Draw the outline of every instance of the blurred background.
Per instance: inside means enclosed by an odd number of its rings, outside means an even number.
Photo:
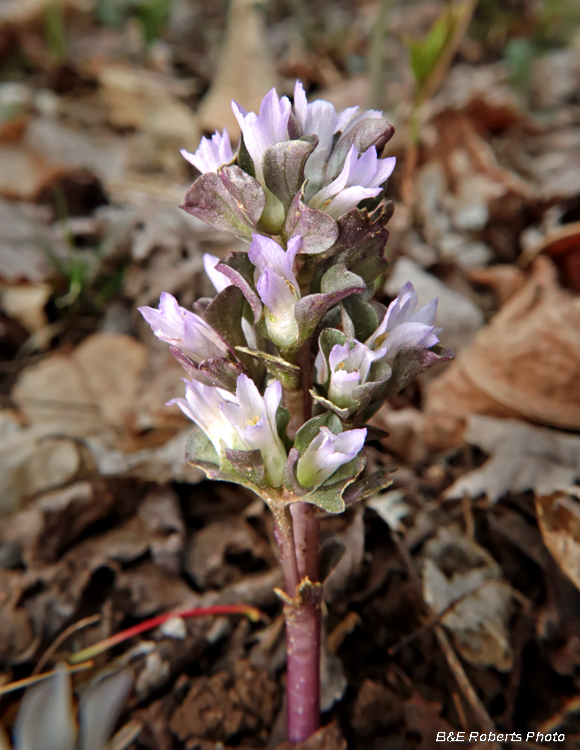
[[[437,731],[566,732],[565,748],[580,747],[580,300],[580,7],[575,0],[342,1],[254,0],[0,0],[0,686],[30,675],[49,645],[75,622],[82,625],[55,652],[71,653],[171,607],[243,602],[260,607],[272,618],[268,626],[224,618],[190,622],[178,638],[159,631],[96,659],[101,668],[122,657],[135,668],[134,690],[121,719],[136,731],[114,746],[166,750],[175,748],[276,747],[283,737],[283,622],[272,588],[280,583],[269,518],[258,500],[234,485],[205,483],[201,472],[184,464],[184,447],[192,426],[166,400],[182,394],[181,370],[135,310],[169,291],[185,306],[214,292],[203,271],[202,253],[224,256],[242,245],[178,209],[197,172],[178,153],[196,150],[201,136],[226,127],[235,142],[239,133],[229,100],[255,110],[271,86],[290,97],[299,78],[311,99],[326,98],[337,107],[380,108],[397,129],[384,154],[398,157],[386,196],[396,203],[389,242],[391,272],[377,283],[376,298],[387,304],[410,279],[424,304],[436,295],[442,343],[458,355],[383,407],[373,421],[391,435],[369,447],[369,465],[397,467],[392,489],[324,525],[326,637],[323,665],[324,749],[432,748]],[[0,697],[0,720],[9,730],[19,707],[20,693]]]

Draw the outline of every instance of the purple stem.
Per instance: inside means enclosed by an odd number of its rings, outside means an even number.
[[[320,727],[320,642],[321,624],[320,607],[322,590],[320,586],[312,586],[318,578],[319,520],[313,516],[313,507],[305,503],[297,502],[290,505],[293,524],[294,545],[298,572],[302,585],[292,605],[287,604],[284,609],[286,624],[287,654],[287,720],[289,741],[298,743],[307,739]]]
[[[322,588],[318,582],[319,524],[314,507],[304,502],[297,501],[289,504],[289,512],[275,518],[276,537],[281,550],[281,563],[283,568],[287,598],[284,608],[287,646],[287,731],[290,742],[299,743],[308,739],[320,726],[320,657]],[[313,360],[309,341],[302,348],[297,357],[297,363],[301,368],[302,386],[299,391],[284,391],[284,404],[292,411],[288,433],[292,438],[300,426],[311,417],[312,403],[308,388],[312,378]]]
[[[284,609],[286,624],[287,654],[287,717],[288,739],[294,743],[300,743],[309,738],[320,727],[320,589],[318,588],[306,593],[300,606],[286,605]]]

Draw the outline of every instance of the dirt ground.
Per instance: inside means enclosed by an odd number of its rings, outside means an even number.
[[[395,1],[299,0],[1,0],[0,22],[0,689],[148,618],[174,609],[223,604],[254,605],[268,617],[256,623],[242,616],[191,618],[144,633],[95,657],[93,670],[73,677],[78,689],[98,670],[130,663],[135,679],[110,750],[223,750],[236,747],[290,750],[284,739],[284,624],[274,587],[282,585],[271,518],[260,500],[237,486],[210,482],[183,458],[191,423],[165,402],[181,393],[181,369],[136,313],[139,305],[155,305],[162,290],[174,294],[185,307],[213,292],[201,261],[205,251],[223,257],[241,244],[178,209],[197,172],[178,154],[181,147],[195,152],[202,134],[227,126],[234,141],[239,133],[229,99],[255,110],[271,86],[290,96],[299,77],[311,98],[327,98],[338,108],[380,108],[397,129],[384,154],[398,158],[386,195],[396,204],[388,245],[391,269],[377,286],[376,299],[388,303],[409,279],[424,303],[437,296],[441,341],[457,358],[427,374],[378,411],[372,422],[391,434],[368,448],[368,468],[393,467],[393,486],[362,506],[323,521],[321,559],[324,584],[323,727],[301,750],[427,750],[444,747],[436,738],[465,731],[468,747],[497,747],[492,735],[510,735],[507,746],[580,748],[580,109],[580,10],[572,0]],[[0,693],[0,722],[10,736],[23,691]]]

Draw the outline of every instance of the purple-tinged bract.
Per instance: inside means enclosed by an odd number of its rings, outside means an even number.
[[[339,467],[347,463],[356,457],[362,449],[366,438],[367,429],[354,429],[335,435],[329,428],[322,426],[318,435],[313,439],[297,462],[297,477],[300,484],[307,489],[315,490],[333,475]]]

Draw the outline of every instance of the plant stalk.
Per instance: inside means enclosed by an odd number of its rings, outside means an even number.
[[[320,584],[312,584],[307,577],[301,583],[296,601],[285,605],[284,610],[286,625],[287,655],[287,729],[289,741],[295,743],[304,742],[320,727],[320,612],[321,588]]]
[[[288,505],[289,511],[276,516],[276,536],[281,552],[281,561],[285,582],[284,613],[286,625],[287,655],[287,731],[290,742],[299,743],[308,739],[320,727],[320,657],[322,588],[318,581],[319,525],[314,506],[299,500]],[[311,415],[311,399],[305,384],[310,383],[312,371],[310,348],[304,346],[297,358],[301,368],[302,386],[300,390],[285,392],[285,405],[292,411],[288,432],[294,436],[297,430]]]

